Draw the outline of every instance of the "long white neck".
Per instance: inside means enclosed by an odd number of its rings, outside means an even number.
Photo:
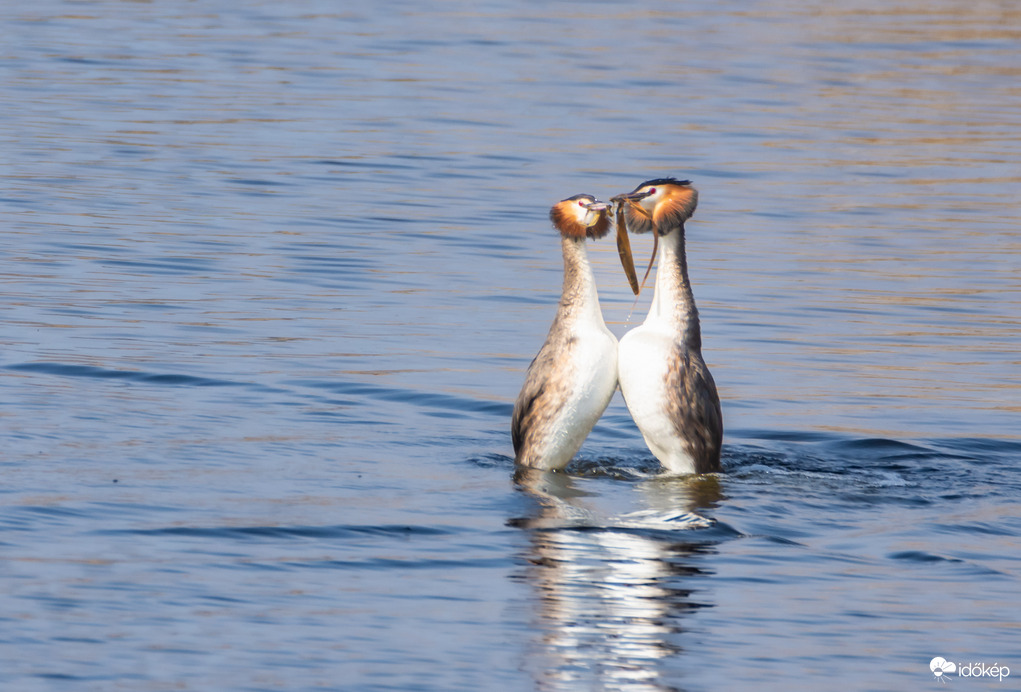
[[[685,248],[684,229],[683,225],[674,229],[659,238],[658,263],[653,301],[645,323],[650,324],[662,325],[679,336],[689,348],[700,351],[701,345],[700,327],[697,310],[688,276]]]
[[[588,256],[585,239],[562,238],[562,249],[564,261],[564,278],[562,295],[558,310],[557,319],[574,320],[603,323],[603,319],[592,269]]]

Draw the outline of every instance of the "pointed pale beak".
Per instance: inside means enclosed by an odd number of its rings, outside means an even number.
[[[645,192],[634,192],[615,196],[611,198],[611,202],[616,202],[618,205],[618,210],[626,203],[633,209],[651,221],[653,216],[644,208],[638,202],[653,193],[647,191]]]
[[[589,204],[585,205],[585,209],[590,212],[594,212],[587,218],[591,221],[585,225],[591,227],[598,223],[600,213],[605,211],[610,207],[606,202],[596,201]]]
[[[651,192],[646,191],[644,192],[634,192],[616,196],[611,200],[617,200],[622,199],[626,200],[630,202],[635,202],[639,201],[644,198],[650,196]]]

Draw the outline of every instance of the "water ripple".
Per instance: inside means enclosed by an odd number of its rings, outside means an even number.
[[[465,532],[460,529],[455,530],[429,526],[375,526],[337,525],[335,526],[261,526],[239,527],[187,527],[179,526],[150,529],[115,529],[94,531],[98,535],[111,535],[126,534],[143,536],[150,535],[182,536],[217,540],[226,539],[275,539],[286,538],[325,539],[337,539],[344,540],[357,537],[375,536],[405,539],[420,536],[444,536]]]
[[[36,373],[66,377],[80,377],[123,380],[149,384],[179,386],[212,387],[224,387],[247,386],[243,383],[180,374],[166,373],[152,373],[141,371],[118,370],[86,365],[74,364],[38,362],[40,363],[26,363],[3,366],[4,369],[22,372]]]
[[[271,689],[445,690],[602,689],[660,692],[768,687],[894,689],[917,688],[935,654],[1005,661],[1014,656],[1019,579],[1021,287],[1018,283],[1018,9],[1014,3],[687,3],[610,4],[420,3],[95,3],[6,3],[3,71],[2,166],[0,429],[2,579],[0,583],[0,688]],[[618,396],[566,473],[534,476],[514,469],[508,427],[513,398],[557,308],[564,266],[548,206],[577,191],[605,197],[666,174],[694,179],[701,203],[685,234],[707,358],[724,399],[724,472],[700,479],[663,477]],[[642,318],[652,291],[633,303],[612,240],[589,245],[603,313],[618,338]],[[647,258],[652,239],[634,238],[635,253]]]

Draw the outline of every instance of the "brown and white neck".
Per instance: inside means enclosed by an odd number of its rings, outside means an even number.
[[[699,319],[688,275],[685,247],[684,228],[682,224],[659,238],[658,263],[653,301],[645,323],[662,325],[680,337],[688,348],[695,350],[701,350],[701,340]]]
[[[558,310],[557,319],[579,320],[603,323],[594,274],[589,259],[585,239],[562,237],[562,248],[564,263],[564,271],[563,290]]]

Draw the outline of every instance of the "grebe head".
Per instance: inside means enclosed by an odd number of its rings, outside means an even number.
[[[556,203],[551,209],[550,218],[554,226],[564,237],[577,239],[592,238],[601,238],[607,234],[610,228],[608,216],[609,205],[599,201],[593,196],[585,194],[579,194]]]
[[[643,182],[631,193],[616,196],[610,200],[617,202],[624,211],[629,229],[637,233],[649,232],[655,228],[657,235],[664,235],[681,226],[693,213],[697,205],[698,194],[689,181],[672,178],[659,178]]]

